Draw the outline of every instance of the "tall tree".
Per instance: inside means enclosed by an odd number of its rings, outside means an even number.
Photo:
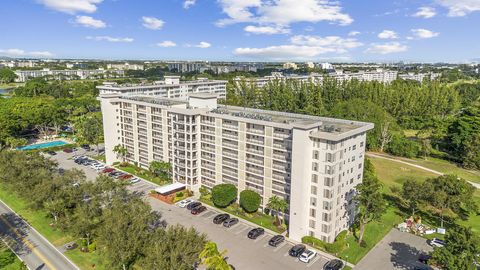
[[[128,155],[128,149],[122,145],[119,144],[119,145],[114,146],[113,152],[116,153],[117,157],[122,159],[122,163],[124,163],[126,162],[126,158]]]
[[[88,144],[92,144],[96,145],[97,152],[98,154],[99,149],[98,145],[103,141],[103,125],[101,113],[91,113],[80,116],[74,124],[76,132],[77,138],[80,143]]]
[[[357,218],[359,223],[360,233],[358,238],[358,242],[361,243],[365,232],[365,227],[367,223],[376,220],[380,219],[385,211],[385,202],[381,190],[382,185],[378,179],[373,172],[369,171],[365,171],[362,183],[356,186],[357,191],[357,195],[355,196],[355,200],[358,204],[358,214]]]
[[[227,251],[225,250],[221,252],[219,252],[216,243],[212,242],[207,242],[204,248],[200,254],[199,257],[201,259],[201,263],[206,266],[208,270],[230,270],[231,268],[225,260],[225,255]]]
[[[402,199],[408,204],[408,206],[412,212],[412,216],[415,215],[415,210],[418,209],[419,204],[423,201],[424,195],[422,189],[422,183],[412,179],[408,179],[403,183],[402,187],[401,194]]]
[[[285,213],[289,206],[287,202],[283,199],[278,197],[279,196],[273,195],[275,196],[270,197],[268,203],[267,202],[267,207],[275,212],[275,223],[277,226],[281,224],[280,220],[279,215],[280,212]]]
[[[471,229],[458,225],[448,229],[445,240],[446,245],[443,247],[435,248],[432,255],[432,261],[434,261],[436,265],[440,266],[444,269],[453,270],[477,270],[476,261],[478,264],[478,255],[480,252],[480,240],[477,234],[473,233]]]

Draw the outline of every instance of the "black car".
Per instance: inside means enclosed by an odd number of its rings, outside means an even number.
[[[215,224],[220,224],[229,219],[230,217],[230,215],[228,214],[219,214],[214,217],[213,222]]]
[[[54,151],[49,151],[46,153],[53,156],[58,154]]]
[[[418,257],[418,261],[424,264],[428,264],[428,262],[431,258],[431,256],[427,254],[420,254],[419,259]]]
[[[90,146],[88,145],[81,145],[81,148],[85,150],[90,150]]]
[[[294,246],[289,250],[289,255],[293,257],[297,257],[301,255],[306,249],[306,246],[301,244],[298,244]]]
[[[336,259],[334,259],[330,261],[324,266],[324,270],[339,270],[343,268],[344,267],[344,263],[340,260]]]
[[[186,208],[188,209],[186,210],[191,210],[201,205],[203,205],[199,202],[193,202],[189,204],[188,204]]]
[[[269,240],[269,245],[275,247],[277,246],[285,240],[285,237],[281,235],[277,235],[273,237]]]
[[[255,239],[261,235],[263,235],[265,232],[266,231],[262,228],[255,228],[251,230],[250,230],[247,235],[249,239]]]
[[[207,210],[207,208],[205,206],[201,205],[200,205],[196,207],[191,210],[191,214],[193,215],[197,215]]]
[[[229,219],[223,222],[223,226],[228,228],[232,226],[233,226],[239,222],[238,218],[229,218]]]

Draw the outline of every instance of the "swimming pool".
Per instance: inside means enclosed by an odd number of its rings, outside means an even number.
[[[53,142],[49,142],[43,143],[30,145],[19,147],[16,148],[19,150],[30,150],[48,148],[58,146],[66,145],[67,143],[63,141],[51,141]]]

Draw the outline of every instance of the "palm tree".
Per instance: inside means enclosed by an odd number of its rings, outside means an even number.
[[[231,268],[225,260],[225,255],[227,251],[225,250],[221,252],[219,252],[216,243],[210,241],[206,243],[204,248],[202,252],[200,253],[199,257],[201,260],[201,264],[205,265],[209,270],[230,270]]]
[[[280,212],[284,213],[288,208],[289,207],[288,203],[284,200],[275,195],[271,197],[270,197],[266,207],[274,211],[275,211],[275,223],[276,225],[280,225],[281,223],[280,224],[279,212]]]
[[[116,153],[117,157],[117,158],[121,158],[123,163],[125,163],[126,156],[128,155],[128,149],[123,146],[119,144],[114,147],[113,152]]]

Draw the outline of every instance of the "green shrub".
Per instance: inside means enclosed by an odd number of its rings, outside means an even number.
[[[199,190],[200,194],[202,198],[207,196],[211,193],[210,192],[205,186],[201,186]]]
[[[346,247],[346,243],[347,231],[341,231],[337,236],[334,242],[332,243],[327,243],[316,238],[311,236],[306,236],[302,237],[302,243],[304,243],[312,246],[316,248],[324,250],[330,253],[335,254],[340,253]]]
[[[238,190],[237,189],[233,184],[220,184],[215,186],[214,186],[212,190],[212,202],[218,207],[224,208],[228,206],[236,199]]]
[[[97,246],[96,242],[92,242],[88,247],[88,251],[90,252],[94,252],[95,251]]]
[[[253,213],[257,211],[259,207],[261,202],[261,198],[259,194],[253,191],[249,190],[245,190],[240,193],[240,205],[246,213]]]
[[[183,197],[184,195],[184,193],[182,192],[177,192],[176,195],[176,197]]]

